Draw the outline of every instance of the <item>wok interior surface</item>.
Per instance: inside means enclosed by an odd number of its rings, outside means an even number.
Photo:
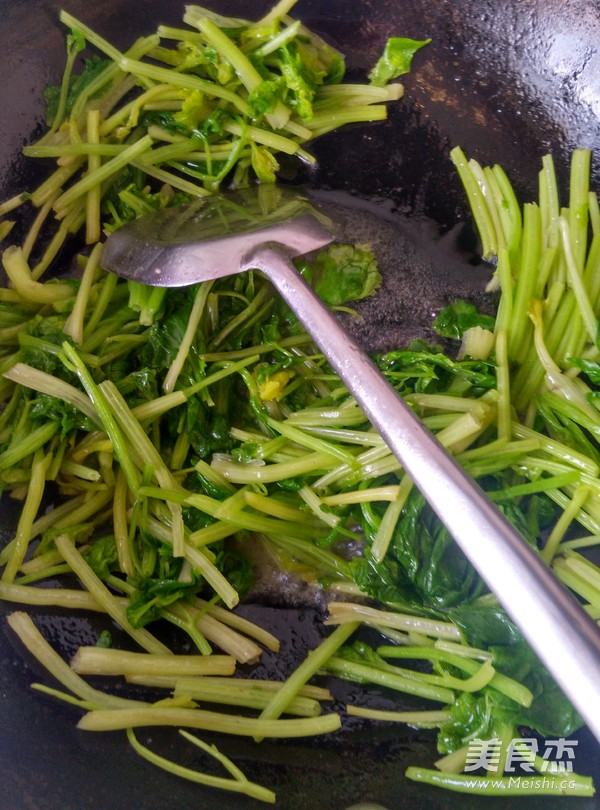
[[[388,36],[431,37],[432,43],[415,57],[412,74],[404,78],[406,97],[382,124],[349,128],[313,144],[319,167],[307,176],[296,165],[283,167],[292,181],[303,180],[314,186],[369,198],[408,223],[428,223],[427,232],[438,247],[427,255],[434,266],[463,264],[468,274],[481,272],[469,265],[469,250],[456,254],[457,224],[467,219],[466,201],[447,154],[457,144],[483,164],[497,162],[505,169],[523,199],[533,199],[541,155],[552,151],[562,187],[567,187],[569,152],[576,146],[595,147],[600,136],[600,11],[593,0],[452,0],[327,0],[300,0],[293,13],[346,54],[349,78],[361,78],[374,62]],[[263,806],[251,800],[211,791],[171,777],[140,760],[120,734],[88,734],[76,731],[77,711],[30,691],[29,683],[48,678],[15,641],[3,622],[0,632],[0,778],[4,809],[63,810],[86,807],[157,809],[169,806],[247,808]],[[434,732],[416,732],[408,727],[347,722],[343,731],[326,739],[254,744],[231,738],[216,742],[253,779],[277,791],[277,807],[292,810],[340,810],[360,801],[373,801],[387,808],[480,808],[482,800],[430,789],[406,781],[402,775],[409,764],[430,765],[436,757]],[[0,200],[33,183],[36,169],[19,158],[21,145],[41,133],[44,84],[60,79],[64,56],[64,31],[57,19],[62,6],[121,48],[138,35],[152,32],[158,23],[180,24],[184,3],[162,0],[150,3],[110,0],[95,4],[73,0],[0,0],[0,50],[2,62],[0,97]],[[267,653],[256,676],[277,673],[282,679],[320,638],[318,611],[303,607],[277,608],[256,604],[241,609],[282,638],[282,652],[276,661]],[[75,618],[60,611],[36,611],[38,625],[67,660],[80,644],[95,643],[101,621],[88,616]],[[161,753],[194,767],[194,754],[170,732],[153,731],[146,736]],[[576,771],[600,777],[597,743],[584,731],[577,735]],[[272,5],[267,2],[217,0],[211,5],[221,13],[256,18]],[[564,800],[541,797],[484,799],[500,807],[564,807]],[[16,521],[17,507],[5,499],[0,503],[4,543]],[[349,684],[330,684],[339,704],[355,700],[362,690]],[[379,340],[395,317],[391,311],[376,331]],[[600,806],[596,799],[577,801],[581,809]],[[596,185],[599,173],[596,155],[592,168]],[[363,337],[369,343],[375,330],[366,328]],[[379,708],[385,704],[385,695],[375,696]],[[0,605],[2,618],[12,606]]]

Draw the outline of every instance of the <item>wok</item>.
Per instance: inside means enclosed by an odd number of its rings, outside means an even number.
[[[569,153],[574,146],[593,147],[600,143],[600,12],[594,0],[503,0],[301,0],[293,13],[347,54],[349,77],[361,77],[379,54],[387,36],[432,37],[432,44],[416,56],[412,73],[405,78],[406,95],[385,123],[350,128],[313,144],[319,166],[305,177],[297,166],[285,166],[290,178],[373,201],[380,211],[417,237],[416,254],[428,282],[418,306],[412,307],[398,297],[381,312],[367,309],[360,337],[368,348],[379,348],[403,335],[411,337],[437,305],[436,272],[446,285],[449,267],[455,285],[479,291],[486,273],[475,265],[475,248],[464,196],[447,154],[457,144],[482,163],[500,162],[523,199],[534,198],[540,157],[552,150],[561,186],[567,187]],[[0,800],[4,809],[61,810],[88,807],[154,810],[176,805],[180,810],[194,807],[255,808],[259,803],[211,791],[172,778],[141,761],[120,734],[89,734],[75,730],[78,712],[29,691],[29,683],[46,677],[15,642],[3,623],[0,632]],[[340,810],[360,801],[376,802],[387,808],[477,808],[482,802],[407,782],[402,774],[409,764],[429,765],[435,757],[435,735],[402,727],[351,723],[331,738],[256,746],[235,740],[219,740],[218,745],[254,779],[278,791],[277,807],[289,810]],[[183,4],[177,0],[105,0],[96,4],[75,0],[0,0],[0,200],[33,181],[33,169],[18,156],[21,145],[41,131],[43,85],[61,76],[65,34],[57,19],[61,5],[122,48],[136,35],[153,31],[157,23],[180,24]],[[318,610],[305,606],[277,609],[257,602],[241,610],[281,636],[283,651],[276,662],[266,655],[263,669],[284,674],[320,637]],[[93,643],[98,629],[95,618],[74,618],[58,611],[39,612],[39,623],[46,636],[67,659],[80,643]],[[597,743],[584,731],[577,734],[576,770],[600,777]],[[255,18],[272,5],[262,0],[215,0],[213,6],[223,13]],[[563,799],[486,799],[499,807],[564,807]],[[176,756],[178,744],[173,734],[151,733],[163,755]],[[3,541],[8,538],[17,513],[13,503],[1,501]],[[339,702],[352,701],[359,690],[351,685],[334,686]],[[598,799],[578,802],[582,810],[600,806]],[[596,156],[592,169],[596,185],[600,171]]]

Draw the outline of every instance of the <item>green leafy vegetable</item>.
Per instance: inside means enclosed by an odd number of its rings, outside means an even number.
[[[394,37],[388,39],[382,55],[370,73],[369,78],[372,84],[376,86],[383,86],[391,80],[409,72],[414,54],[432,41],[428,39],[420,41],[404,38]]]

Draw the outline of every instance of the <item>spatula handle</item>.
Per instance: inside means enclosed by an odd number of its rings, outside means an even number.
[[[600,630],[566,589],[562,586],[539,556],[525,541],[481,490],[417,418],[368,357],[346,333],[332,314],[297,272],[290,259],[274,248],[266,246],[253,253],[245,266],[260,269],[265,273],[294,312],[417,486],[487,584],[600,741]]]

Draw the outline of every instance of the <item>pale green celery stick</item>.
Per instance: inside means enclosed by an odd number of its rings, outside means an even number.
[[[23,363],[19,362],[2,375],[7,379],[29,388],[63,400],[77,408],[91,420],[98,425],[100,424],[98,415],[88,398],[72,385],[50,374]]]
[[[436,760],[434,764],[436,768],[444,773],[458,774],[463,771],[467,763],[467,759],[469,751],[469,746],[466,745]]]
[[[62,23],[70,28],[80,32],[88,42],[106,55],[114,62],[118,62],[122,55],[120,52],[94,31],[67,12],[63,10],[60,14],[59,18]]]
[[[198,598],[196,602],[202,609],[206,609],[209,615],[213,616],[224,624],[228,625],[236,629],[259,642],[273,652],[278,652],[280,647],[279,639],[258,625],[231,611],[223,608],[221,606],[208,603],[203,600]]]
[[[24,257],[29,262],[32,251],[39,236],[41,230],[45,222],[52,210],[52,205],[57,195],[56,194],[41,206],[34,221],[30,227],[24,240],[21,245]]]
[[[120,144],[94,143],[87,142],[75,143],[68,143],[57,145],[40,145],[39,142],[33,145],[24,147],[22,151],[25,156],[36,158],[45,158],[75,156],[84,156],[113,157],[121,153],[126,147]]]
[[[128,304],[129,308],[139,313],[139,321],[142,326],[150,326],[154,323],[156,314],[161,310],[167,289],[166,287],[150,287],[140,282],[128,280],[127,285],[129,293],[129,299]]]
[[[306,658],[286,680],[284,685],[273,696],[261,713],[260,720],[266,722],[273,722],[285,712],[289,704],[299,691],[338,650],[358,628],[360,622],[355,622],[337,628],[316,648],[311,651]],[[255,737],[261,740],[264,734],[256,734]]]
[[[552,569],[560,581],[595,608],[600,609],[600,593],[594,583],[591,583],[581,576],[581,571],[576,568],[573,571],[573,562],[562,557],[558,557],[553,562]]]
[[[383,669],[349,660],[344,658],[333,656],[328,660],[324,666],[326,670],[340,677],[350,680],[376,684],[393,690],[446,704],[454,703],[455,693],[438,682],[431,683],[434,676],[427,676],[420,673],[407,672],[406,670],[396,672],[392,671],[394,667]]]
[[[91,482],[100,482],[102,479],[100,472],[94,468],[89,467],[72,461],[67,459],[62,462],[61,469],[61,473],[79,478]]]
[[[413,485],[412,479],[408,475],[404,475],[400,484],[398,497],[389,504],[386,509],[375,534],[371,548],[371,552],[375,561],[380,562],[384,559],[392,539],[395,528],[407,499],[412,489]]]
[[[177,679],[174,683],[173,696],[186,695],[196,700],[226,705],[241,706],[253,709],[261,710],[267,705],[272,696],[274,690],[265,688],[252,682],[238,685],[238,679],[224,678],[219,679],[211,678],[195,678],[188,677]],[[314,699],[298,695],[289,705],[286,714],[309,717],[320,715],[320,703]]]
[[[235,487],[231,484],[205,461],[200,459],[195,465],[194,469],[204,478],[210,482],[213,485],[223,489],[233,495],[235,491]]]
[[[325,439],[346,444],[355,444],[364,447],[384,445],[384,441],[380,434],[370,431],[353,430],[333,427],[321,427],[315,424],[315,414],[305,418],[295,418],[296,412],[291,412],[286,419],[286,424],[296,425],[303,428],[307,432]]]
[[[329,607],[329,615],[324,624],[344,624],[348,622],[361,622],[367,624],[413,631],[438,638],[461,641],[461,634],[458,628],[452,623],[439,621],[422,617],[378,610],[358,603],[330,602]]]
[[[175,385],[183,367],[195,337],[205,308],[208,295],[212,287],[212,282],[208,281],[199,285],[195,296],[194,301],[182,340],[175,358],[167,372],[163,385],[164,392],[168,393],[174,390]]]
[[[190,159],[190,154],[197,146],[197,140],[193,138],[188,138],[162,146],[157,147],[150,152],[141,163],[144,166],[154,165],[176,160],[186,159]]]
[[[283,20],[287,22],[291,22],[287,17],[288,13],[296,4],[299,0],[280,0],[258,21],[253,23],[249,23],[249,27],[258,29],[269,26],[272,23],[278,20]]]
[[[311,512],[327,525],[333,528],[337,526],[340,522],[340,517],[334,513],[323,509],[323,503],[319,497],[309,485],[306,484],[298,490],[297,494],[307,506]]]
[[[233,318],[215,335],[211,338],[209,348],[216,348],[224,341],[226,337],[236,330],[253,316],[272,295],[271,289],[265,284],[257,293],[249,304],[237,315]]]
[[[135,89],[137,84],[143,86],[144,82],[138,81],[136,77],[124,74],[115,62],[106,66],[103,71],[84,88],[74,102],[71,113],[72,122],[82,122],[87,109],[99,108],[101,121],[105,120],[115,105],[119,103],[123,97]],[[157,41],[155,36],[137,39],[126,54],[132,58],[140,58],[151,51]],[[101,128],[101,135],[105,134]]]
[[[529,348],[527,359],[522,364],[514,376],[512,385],[513,393],[513,401],[517,410],[521,412],[525,410],[533,398],[538,393],[544,377],[544,368],[539,361],[535,344],[532,342]],[[546,307],[544,314],[548,323],[547,334],[545,332],[545,342],[550,355],[560,360],[557,349],[561,339],[568,331],[570,325],[574,320],[573,316],[575,309],[575,298],[571,290],[562,295],[561,290],[565,288],[561,284],[553,286],[550,295],[554,289],[561,299],[552,315]]]
[[[76,344],[81,345],[83,341],[84,327],[84,321],[88,307],[91,289],[98,269],[100,264],[102,249],[102,245],[98,242],[92,250],[87,260],[83,274],[78,289],[73,308],[67,320],[63,329],[64,333],[72,338]]]
[[[542,225],[542,235],[545,247],[555,247],[558,243],[558,235],[556,223],[560,213],[560,208],[558,190],[553,159],[551,155],[544,155],[542,159],[542,169],[539,175],[539,196]]]
[[[273,496],[267,496],[248,490],[244,490],[244,496],[245,502],[255,510],[286,521],[306,522],[307,518],[306,512],[296,507],[283,503]]]
[[[331,462],[329,459],[329,464],[324,464],[326,471],[318,480],[313,483],[314,490],[326,490],[333,485],[339,485],[339,482],[350,485],[352,476],[352,468],[347,464],[343,464],[331,469]],[[372,468],[372,466],[383,459],[387,459],[390,455],[387,445],[383,443],[370,448],[357,456],[356,461],[360,466],[363,472],[368,473]]]
[[[245,488],[241,488],[229,497],[219,502],[212,513],[213,517],[219,520],[226,520],[238,516],[240,512],[244,507],[246,503],[245,496]]]
[[[108,487],[105,491],[100,490],[91,495],[87,493],[70,499],[64,503],[57,506],[38,518],[34,524],[32,531],[35,535],[41,534],[51,528],[64,529],[91,521],[96,514],[102,514],[102,510],[112,501],[113,493]]]
[[[157,28],[157,34],[161,40],[168,39],[176,41],[189,42],[197,44],[201,44],[205,41],[201,34],[191,31],[188,29],[178,28],[161,24]],[[195,7],[189,7],[193,10]],[[188,13],[188,9],[186,9],[186,14]]]
[[[588,501],[588,510],[583,509],[576,515],[577,522],[591,533],[600,534],[600,511],[596,509],[592,511],[592,502]],[[566,494],[558,490],[550,490],[545,494],[561,507],[561,509],[567,508],[570,499]]]
[[[490,215],[487,202],[474,176],[470,165],[460,147],[455,147],[449,154],[458,172],[466,193],[482,243],[482,254],[484,259],[488,260],[498,254],[498,243],[493,221]]]
[[[524,206],[524,215],[521,259],[514,293],[512,315],[508,333],[509,347],[509,356],[511,360],[522,360],[528,348],[529,342],[530,326],[527,316],[528,309],[535,287],[541,252],[541,221],[539,207],[531,202]]]
[[[414,766],[410,766],[404,774],[408,779],[453,791],[476,795],[497,796],[542,796],[546,795],[565,796],[593,796],[595,792],[592,779],[570,773],[562,777],[552,778],[546,774],[540,775],[531,774],[526,780],[516,781],[514,774],[510,776],[477,776],[470,774],[452,774]]]
[[[165,611],[166,615],[170,614],[176,618],[186,620],[193,624],[207,640],[213,643],[234,659],[241,664],[254,663],[259,659],[262,651],[257,644],[203,609],[196,604],[183,606],[178,604],[173,604]]]
[[[597,193],[590,191],[588,197],[588,205],[590,221],[593,236],[596,236],[600,234],[600,207]]]
[[[12,285],[23,299],[30,302],[41,304],[52,304],[60,301],[64,301],[74,296],[74,290],[71,284],[58,282],[42,284],[33,279],[31,271],[21,248],[11,244],[2,254],[2,262]]]
[[[62,556],[95,599],[116,622],[141,646],[149,652],[173,654],[168,648],[155,638],[146,630],[132,627],[127,617],[126,610],[119,600],[115,598],[93,571],[76,548],[71,538],[67,535],[60,535],[55,540],[56,546]]]
[[[481,167],[479,163],[475,160],[471,159],[469,162],[469,168],[481,191],[486,202],[488,211],[493,224],[497,242],[497,253],[502,248],[506,250],[508,246],[507,235],[504,229],[504,222],[500,216],[500,212],[498,209],[498,203],[500,196],[493,170],[489,167]]]
[[[299,539],[295,536],[264,532],[264,538],[274,547],[276,556],[283,560],[283,567],[293,569],[299,565],[307,566],[322,576],[338,579],[342,577],[342,582],[337,585],[351,586],[351,578],[348,563],[327,549],[320,548],[310,541]],[[355,540],[360,539],[358,535],[350,536]],[[347,537],[348,531],[339,531]],[[359,589],[355,594],[361,596]]]
[[[36,450],[33,456],[30,481],[24,505],[20,515],[10,557],[2,574],[2,582],[12,583],[25,556],[30,542],[33,537],[32,528],[45,491],[45,475],[52,456],[45,453],[41,448]]]
[[[477,417],[484,417],[489,412],[489,406],[483,400],[444,394],[415,393],[407,395],[405,399],[408,403],[417,405],[419,408],[441,410],[447,410],[453,413],[461,413],[465,412],[472,413]]]
[[[0,217],[2,217],[16,209],[22,204],[30,200],[32,196],[26,192],[22,192],[17,194],[0,204]]]
[[[65,117],[65,113],[71,78],[74,65],[78,54],[85,46],[85,42],[82,42],[81,37],[70,35],[67,38],[67,56],[62,78],[59,98],[57,107],[54,118],[50,127],[43,137],[40,142],[47,141],[58,129]]]
[[[542,316],[542,303],[536,300],[531,302],[529,309],[529,315],[534,325],[534,342],[540,363],[543,367],[546,379],[551,390],[548,394],[557,399],[564,399],[575,406],[600,428],[600,420],[597,411],[588,402],[582,389],[581,385],[577,385],[577,381],[571,379],[562,372],[550,353],[544,341],[544,328]]]
[[[24,436],[16,435],[9,445],[0,455],[0,470],[6,470],[16,465],[21,461],[34,453],[52,439],[60,429],[60,423],[57,421],[49,421],[31,430]]]
[[[32,269],[31,274],[33,279],[37,281],[48,269],[58,254],[68,236],[77,233],[82,226],[85,220],[85,208],[78,203],[73,205],[65,215],[56,232],[43,254],[41,258]]]
[[[541,477],[528,483],[520,484],[493,491],[486,492],[487,496],[492,500],[501,501],[511,498],[516,498],[531,494],[559,489],[569,485],[579,483],[580,479],[580,473],[573,471],[551,477]]]
[[[262,77],[252,63],[231,39],[216,25],[205,16],[196,21],[196,26],[205,36],[208,42],[220,55],[224,59],[231,64],[246,90],[250,93],[263,82]],[[285,126],[290,117],[291,112],[282,101],[278,101],[272,111],[264,115],[272,129],[279,129]]]
[[[524,707],[530,707],[534,698],[532,692],[522,684],[517,681],[494,670],[491,656],[485,656],[482,663],[453,652],[438,647],[437,642],[435,647],[428,646],[424,647],[403,646],[403,647],[382,646],[377,649],[378,654],[384,658],[405,659],[422,659],[449,664],[469,674],[470,678],[463,680],[455,677],[449,678],[445,684],[450,688],[474,692],[489,685]]]
[[[367,488],[327,495],[321,498],[322,503],[332,506],[340,506],[361,503],[369,503],[375,501],[397,501],[401,494],[401,490],[399,485],[392,484],[384,486]]]
[[[231,676],[235,670],[235,661],[231,656],[217,655],[183,655],[138,653],[112,648],[103,648],[95,646],[80,646],[70,664],[72,670],[82,675],[110,675],[110,676],[135,674],[164,675],[178,678],[188,676],[213,675]]]
[[[233,608],[239,601],[239,595],[220,571],[214,566],[214,556],[208,550],[203,548],[197,549],[188,542],[184,542],[184,556],[194,567],[198,569],[207,582],[229,608]],[[167,544],[172,544],[173,540],[171,528],[156,520],[148,518],[147,523],[148,529],[158,539]],[[140,490],[140,494],[147,494],[149,498],[155,496],[164,497],[162,489],[158,488],[145,487]],[[170,497],[182,494],[180,493],[168,493]],[[220,537],[235,533],[233,530]],[[214,539],[222,539],[218,537]]]
[[[131,413],[140,423],[147,422],[151,422],[170,410],[180,405],[184,404],[187,400],[186,394],[182,391],[174,391],[174,392],[140,404],[131,409]]]
[[[543,249],[541,255],[536,284],[532,296],[538,298],[543,299],[548,297],[547,289],[550,283],[551,276],[555,269],[558,262],[563,260],[559,244],[554,244]],[[552,306],[555,302],[551,302],[550,306],[547,306],[546,313],[549,320],[552,316]],[[559,220],[557,219],[553,225],[558,235],[557,225]],[[561,288],[556,288],[557,293]]]
[[[233,779],[206,774],[186,767],[165,758],[152,751],[138,741],[132,729],[127,729],[128,740],[134,750],[143,758],[152,764],[180,778],[210,787],[246,795],[251,798],[273,804],[275,803],[276,797],[272,791],[248,780],[235,767],[235,775]],[[232,773],[233,763],[221,754],[214,745],[208,746],[204,744],[197,738],[185,732],[181,731],[184,736],[211,756],[221,762]]]
[[[182,615],[175,615],[173,609],[161,609],[160,616],[184,632],[187,633],[201,655],[208,656],[212,654],[212,648],[208,641],[195,624],[188,611],[181,611]]]
[[[190,534],[188,539],[189,545],[197,549],[203,546],[206,546],[230,536],[239,531],[237,525],[221,522],[209,525]]]
[[[541,552],[541,556],[544,561],[549,564],[559,549],[560,544],[568,529],[571,524],[584,505],[590,494],[590,488],[585,485],[579,485],[575,491],[568,506],[561,514],[558,520],[554,526]]]
[[[334,110],[360,108],[374,104],[400,100],[404,94],[404,87],[401,83],[397,82],[381,87],[376,87],[372,85],[331,85],[321,86],[317,90],[313,104],[313,112],[322,114]],[[312,132],[307,129],[308,137],[312,137]]]
[[[115,296],[116,289],[120,278],[113,273],[105,273],[102,280],[102,284],[98,297],[94,303],[94,307],[86,324],[84,324],[84,348],[87,347],[90,337],[95,332],[98,325],[102,320],[109,305],[112,309],[118,302],[118,296]],[[123,292],[126,288],[126,284],[122,284]]]
[[[88,191],[86,199],[86,233],[85,240],[88,245],[98,243],[101,237],[101,213],[100,209],[101,197],[101,185],[97,184]],[[89,110],[87,117],[87,142],[93,145],[98,145],[100,140],[99,129],[99,109]],[[102,163],[100,155],[92,152],[88,157],[88,166],[87,173],[91,175],[100,169]]]
[[[448,641],[438,640],[434,644],[435,648],[445,652],[454,654],[461,657],[474,659],[483,661],[492,658],[492,654],[486,650],[471,647],[466,645]]]
[[[591,151],[587,149],[575,149],[572,154],[571,163],[569,207],[569,233],[572,256],[579,275],[583,272],[587,250],[588,232],[588,209]]]
[[[84,156],[80,156],[71,162],[66,166],[61,166],[34,191],[31,195],[31,202],[35,207],[39,207],[49,200],[54,198],[57,192],[59,192],[68,180],[79,171],[85,160]]]
[[[205,352],[200,356],[208,363],[218,363],[224,360],[239,360],[253,354],[265,354],[272,351],[276,346],[272,343],[261,343],[260,345],[232,351],[220,352]],[[312,341],[310,335],[294,335],[283,339],[277,344],[283,349],[295,349]]]
[[[473,413],[464,413],[460,415],[452,422],[437,433],[436,437],[441,444],[453,453],[460,453],[469,447],[487,428],[493,422],[495,415],[495,409],[488,408],[487,413],[477,416]]]
[[[104,182],[135,159],[151,148],[153,142],[149,135],[145,135],[118,154],[91,174],[87,174],[74,184],[66,191],[58,197],[53,206],[58,219],[64,218],[69,206],[76,200],[88,192],[95,186]]]
[[[339,460],[355,468],[357,465],[355,457],[350,451],[340,445],[325,441],[316,437],[309,435],[301,429],[291,425],[286,421],[279,421],[268,417],[267,423],[274,431],[282,435],[286,436],[289,440],[317,453],[327,454],[334,458]]]
[[[253,50],[253,55],[262,58],[272,53],[296,37],[301,27],[301,22],[297,20],[287,27],[283,27],[281,31],[269,39],[257,48]]]
[[[139,487],[140,481],[139,474],[132,459],[118,424],[103,391],[96,383],[75,350],[65,341],[62,347],[67,361],[74,369],[98,414],[111,441],[115,455],[125,475],[130,489],[135,493]]]
[[[87,591],[83,591],[63,588],[44,588],[28,586],[25,582],[26,577],[20,577],[18,583],[8,584],[0,581],[0,598],[6,601],[35,606],[42,606],[46,607],[53,606],[64,608],[68,610],[82,610],[105,613],[105,611]],[[28,581],[37,581],[40,577],[32,572]],[[52,566],[51,571],[62,566]],[[45,574],[41,570],[40,574]]]
[[[279,690],[284,685],[284,681],[278,681],[250,678],[210,676],[202,676],[198,678],[186,678],[178,679],[166,677],[148,677],[141,675],[126,678],[130,683],[185,692],[188,684],[190,689],[198,689],[206,687],[212,693],[228,690],[242,694],[257,691],[268,693],[272,693]],[[299,691],[298,695],[319,702],[330,701],[334,698],[328,688],[307,684]]]
[[[595,311],[597,311],[600,305],[600,274],[599,270],[600,262],[600,232],[594,235],[592,239],[584,272],[584,279],[586,287],[589,296]]]
[[[196,183],[189,182],[163,169],[158,168],[137,160],[132,160],[130,165],[143,171],[149,176],[175,188],[194,197],[200,197],[207,196],[210,192],[200,186]]]
[[[522,229],[522,220],[520,207],[513,188],[507,176],[501,166],[495,164],[491,170],[490,183],[494,192],[496,204],[504,228],[509,256],[511,263],[515,260],[518,254]]]
[[[247,144],[247,127],[244,126],[240,135],[234,143],[229,155],[218,173],[208,180],[208,191],[213,192],[218,191],[221,183],[237,163],[236,172],[239,171],[243,163],[242,156],[246,150]],[[234,172],[234,178],[237,176]]]
[[[197,90],[211,97],[219,98],[229,102],[243,115],[250,115],[250,109],[246,101],[238,94],[214,82],[202,79],[192,74],[186,74],[170,69],[164,68],[127,57],[122,57],[119,62],[119,67],[126,72],[162,83],[192,90]]]
[[[497,416],[497,431],[499,439],[509,441],[511,437],[512,417],[512,409],[510,385],[510,371],[508,358],[507,335],[506,330],[502,329],[496,332],[495,350],[496,358],[496,373],[498,397],[496,412]]]
[[[293,461],[260,465],[248,464],[240,464],[221,458],[213,458],[211,465],[214,469],[225,477],[230,482],[239,484],[250,483],[270,483],[326,469],[331,465],[331,455],[327,453],[319,453],[313,452],[305,454],[302,458]]]
[[[586,291],[582,276],[583,270],[583,259],[578,260],[572,249],[573,241],[579,246],[580,236],[572,232],[572,228],[563,217],[559,217],[558,224],[566,264],[569,283],[575,295],[580,315],[587,330],[589,340],[595,344],[597,329],[597,319]]]
[[[236,526],[241,530],[255,531],[261,533],[273,533],[279,535],[290,535],[307,540],[312,540],[315,536],[315,527],[313,521],[302,524],[268,517],[238,508],[233,509],[223,508],[223,502],[217,501],[204,495],[195,493],[184,493],[182,501],[184,505],[197,508],[209,515],[214,516],[220,510],[221,519]],[[150,497],[161,497],[161,492],[146,487],[143,491]],[[243,492],[240,498],[244,499]],[[232,498],[238,498],[235,494]],[[238,504],[237,500],[233,503]]]
[[[80,676],[73,672],[68,665],[48,643],[36,627],[29,615],[21,612],[9,614],[7,621],[9,625],[29,651],[45,668],[48,672],[68,690],[91,705],[91,706],[118,709],[125,707],[133,707],[148,706],[143,701],[131,700],[108,694],[92,688]]]
[[[583,579],[595,587],[600,595],[600,569],[593,561],[589,560],[578,553],[573,551],[568,551],[565,556],[565,563],[568,568],[576,573]]]
[[[269,737],[279,739],[296,738],[331,733],[339,729],[341,725],[340,717],[334,713],[322,715],[317,717],[268,720],[203,710],[173,707],[151,706],[143,709],[97,710],[88,713],[82,717],[78,724],[78,729],[95,731],[106,731],[147,726],[180,726],[246,737]]]
[[[100,131],[101,137],[107,137],[117,129],[120,137],[125,133],[129,133],[132,128],[138,125],[139,116],[144,108],[148,108],[154,101],[158,103],[162,100],[182,102],[185,97],[183,93],[176,88],[163,84],[153,85],[153,86],[129,102],[122,105],[111,115],[102,121]],[[154,137],[152,130],[159,132],[154,126],[148,127],[147,133]],[[172,135],[173,139],[187,140],[181,136]]]
[[[223,129],[227,132],[238,137],[244,136],[248,139],[262,145],[269,147],[275,152],[279,151],[291,155],[297,155],[305,161],[309,163],[314,163],[315,159],[312,155],[301,148],[297,142],[292,139],[271,131],[254,126],[242,126],[241,124],[232,122],[224,125]]]
[[[348,715],[386,722],[399,722],[408,724],[416,728],[436,728],[446,723],[451,719],[451,715],[450,711],[444,710],[426,710],[404,711],[382,710],[373,709],[354,705],[348,705],[346,709]]]
[[[367,104],[367,105],[344,108],[338,108],[331,112],[316,112],[310,121],[306,122],[306,126],[311,132],[313,138],[317,138],[342,126],[353,123],[372,122],[386,120],[388,115],[386,106],[380,105],[375,105]]]
[[[513,282],[511,264],[507,248],[500,248],[498,252],[498,259],[497,268],[495,273],[501,290],[501,295],[496,316],[495,331],[506,331],[509,327],[512,314],[513,290]]]
[[[568,550],[575,550],[581,548],[586,548],[595,546],[600,544],[600,535],[596,534],[577,538],[573,540],[564,541],[561,545],[561,552],[564,552]]]
[[[120,570],[129,577],[133,577],[136,571],[129,542],[129,535],[127,511],[128,509],[128,490],[126,478],[122,470],[118,470],[116,477],[112,509],[113,517],[113,528]]]

